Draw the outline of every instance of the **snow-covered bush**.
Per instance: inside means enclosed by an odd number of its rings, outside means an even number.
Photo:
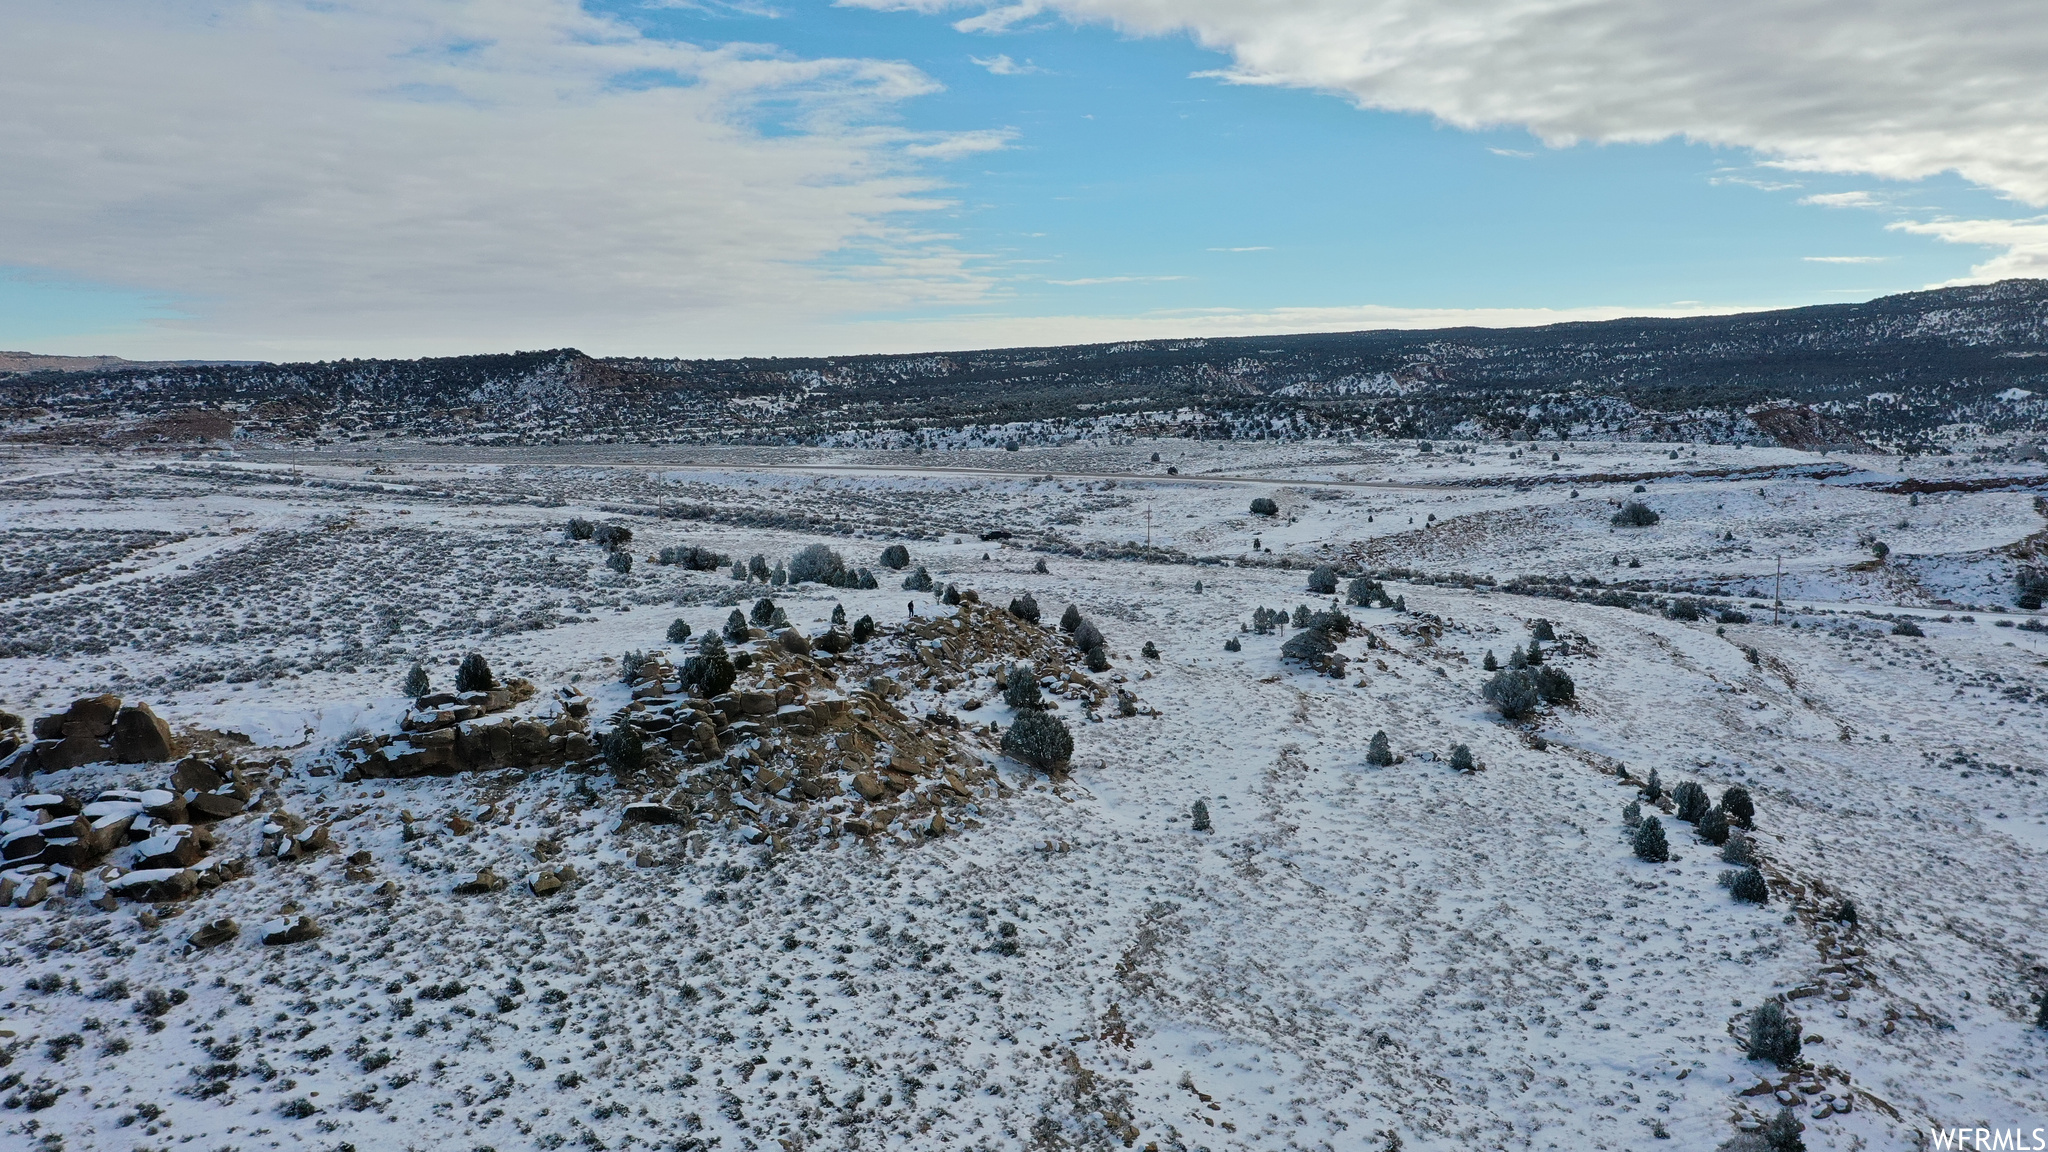
[[[630,529],[622,525],[607,524],[598,526],[594,531],[591,538],[597,544],[610,550],[621,549],[631,542],[634,533]]]
[[[1759,869],[1755,865],[1723,872],[1718,882],[1730,891],[1731,895],[1738,901],[1765,905],[1769,901],[1768,886]]]
[[[1654,863],[1664,863],[1670,859],[1668,843],[1660,820],[1654,816],[1645,816],[1637,826],[1632,839],[1633,853],[1640,859]]]
[[[1611,524],[1617,527],[1629,527],[1633,528],[1653,526],[1659,522],[1660,518],[1659,514],[1641,502],[1631,500],[1611,517]],[[1643,491],[1639,485],[1637,491]]]
[[[625,575],[631,571],[633,561],[630,553],[623,551],[613,551],[606,556],[606,566],[620,575]]]
[[[1786,1013],[1782,1005],[1774,999],[1765,1001],[1750,1013],[1747,1024],[1746,1054],[1749,1059],[1768,1062],[1781,1067],[1790,1067],[1798,1061],[1802,1048],[1799,1023]]]
[[[832,585],[843,583],[846,568],[843,558],[835,551],[823,544],[812,544],[803,549],[788,564],[788,583],[811,582]]]
[[[1555,704],[1575,700],[1575,684],[1569,674],[1553,666],[1546,665],[1536,669],[1531,674],[1533,684],[1538,694],[1545,702]]]
[[[1453,770],[1468,773],[1475,771],[1475,763],[1473,755],[1468,745],[1461,743],[1457,743],[1452,746],[1449,759],[1450,766]]]
[[[1042,698],[1035,669],[1025,663],[1011,666],[1006,676],[1003,693],[1005,703],[1013,709],[1034,709],[1038,707]]]
[[[1512,720],[1527,716],[1536,706],[1540,698],[1533,679],[1526,671],[1510,669],[1498,673],[1482,686],[1481,693],[1505,718]]]
[[[692,633],[692,629],[687,621],[679,617],[674,620],[667,628],[665,635],[668,642],[676,644],[682,643],[688,639]]]
[[[456,688],[457,692],[487,691],[497,686],[495,678],[485,658],[479,653],[473,652],[466,655],[458,667],[456,678]]]
[[[1004,733],[1001,746],[1003,752],[1020,761],[1046,771],[1058,770],[1069,762],[1073,751],[1073,740],[1066,723],[1051,713],[1033,710],[1020,713]]]
[[[1704,789],[1694,781],[1683,781],[1672,789],[1672,798],[1676,807],[1675,814],[1679,820],[1693,823],[1706,813],[1710,805]]]
[[[1193,804],[1191,812],[1191,827],[1193,831],[1202,832],[1210,832],[1212,828],[1208,807],[1203,799],[1198,798]]]
[[[1250,504],[1250,512],[1255,515],[1272,516],[1277,516],[1279,511],[1278,505],[1273,499],[1265,497],[1253,498]]]
[[[569,539],[579,541],[591,539],[596,529],[596,525],[592,522],[581,518],[571,517],[565,527],[565,534]]]
[[[1395,762],[1389,740],[1384,730],[1377,730],[1370,741],[1365,761],[1370,765],[1381,767],[1390,766]]]
[[[933,580],[926,568],[919,566],[915,572],[904,580],[902,586],[906,590],[917,592],[930,592],[933,587]]]
[[[1040,609],[1035,599],[1029,593],[1012,599],[1008,609],[1011,615],[1021,620],[1035,624],[1040,621]]]
[[[1754,805],[1749,791],[1741,785],[1733,785],[1726,789],[1722,795],[1720,805],[1732,824],[1745,828],[1752,827],[1755,813]]]
[[[907,548],[904,544],[897,543],[885,547],[879,556],[879,562],[885,567],[895,570],[900,570],[908,566],[910,562],[910,556]]]
[[[1707,809],[1696,822],[1695,831],[1701,841],[1710,845],[1719,846],[1725,844],[1730,836],[1730,827],[1724,811],[1716,807]]]
[[[1311,572],[1306,586],[1310,592],[1321,595],[1333,595],[1337,589],[1337,575],[1333,568],[1328,565],[1320,565]]]
[[[1064,611],[1059,622],[1059,626],[1064,632],[1072,633],[1082,624],[1083,618],[1077,607],[1070,603]]]
[[[764,597],[757,600],[749,612],[749,619],[752,624],[759,627],[767,627],[773,620],[776,606],[772,599]]]
[[[403,685],[404,695],[418,697],[426,695],[431,691],[431,681],[428,673],[422,665],[415,663],[405,678]]]
[[[629,723],[622,722],[603,738],[602,752],[606,765],[617,777],[633,776],[645,768],[646,754],[643,742],[638,731]]]

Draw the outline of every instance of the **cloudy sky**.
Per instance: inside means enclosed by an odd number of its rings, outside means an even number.
[[[0,20],[0,348],[140,357],[309,358],[435,354],[573,345],[596,354],[714,355],[916,350],[1180,335],[1505,323],[1835,302],[1947,283],[2048,274],[2048,23],[2031,0],[1117,0],[491,0],[8,0]]]

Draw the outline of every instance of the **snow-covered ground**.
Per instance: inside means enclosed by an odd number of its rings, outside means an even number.
[[[150,705],[178,731],[242,734],[252,761],[281,756],[255,814],[218,824],[215,856],[251,856],[246,874],[183,902],[101,908],[85,893],[0,911],[0,1133],[23,1148],[626,1148],[1713,1149],[1780,1106],[1753,1086],[1789,1084],[1811,1148],[1915,1148],[1926,1127],[2048,1125],[2048,1032],[2031,1026],[2046,987],[2048,634],[2011,606],[2013,573],[2041,548],[2034,489],[1977,490],[1988,468],[1681,445],[1242,445],[1139,441],[1136,445],[933,455],[636,449],[585,459],[391,445],[383,453],[177,459],[30,454],[0,465],[0,707],[33,718],[106,690]],[[419,659],[443,686],[469,650],[505,673],[589,692],[598,722],[626,703],[619,654],[660,647],[677,617],[702,634],[767,593],[803,631],[821,633],[835,604],[884,628],[849,667],[909,661],[897,625],[955,612],[877,563],[893,541],[933,575],[997,606],[1030,592],[1050,622],[1071,602],[1108,635],[1109,681],[1143,701],[1139,715],[1092,719],[1071,699],[1072,771],[1053,779],[989,752],[1001,783],[947,831],[757,839],[770,818],[621,825],[639,783],[558,768],[354,783],[328,769],[339,742],[398,723],[404,671]],[[1718,852],[1666,815],[1675,859],[1655,866],[1631,854],[1622,811],[1647,774],[1753,793],[1771,902],[1734,903]],[[1281,660],[1282,633],[1243,632],[1255,608],[1328,607],[1305,583],[1317,563],[1382,572],[1407,609],[1355,608],[1342,679]],[[879,589],[768,588],[649,562],[663,548],[690,544],[777,563],[820,541],[880,575]],[[1541,618],[1578,698],[1511,725],[1482,700],[1483,657],[1525,647]],[[1012,722],[985,666],[966,678],[901,675],[907,716]],[[1804,1025],[1808,1068],[1792,1076],[1743,1057],[1747,1014],[1779,995]],[[98,765],[6,784],[20,793],[162,786],[168,767]],[[276,811],[327,824],[333,847],[298,860],[257,858]],[[575,865],[561,893],[450,891],[481,865],[516,879],[551,861]],[[633,528],[630,575],[560,530],[571,515]],[[1638,609],[1504,590],[1529,575],[1633,590]],[[259,925],[307,914],[323,927],[315,941],[266,947]],[[242,925],[234,942],[193,951],[186,938],[220,916]],[[1661,514],[1652,528],[1609,523],[1628,499]],[[1694,622],[1654,610],[1679,596],[1711,601]],[[1787,610],[1775,626],[1767,603],[1781,557]],[[1367,765],[1382,730],[1399,762]],[[1481,770],[1449,768],[1462,742]]]

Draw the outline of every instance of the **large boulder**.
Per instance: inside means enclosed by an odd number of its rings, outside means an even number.
[[[260,928],[263,944],[273,946],[287,945],[310,941],[319,937],[321,933],[319,925],[310,916],[300,915],[295,920],[287,917],[279,917],[266,922]]]
[[[221,918],[208,922],[188,936],[187,943],[190,947],[197,949],[211,948],[232,941],[239,933],[239,925],[231,918]]]
[[[119,709],[113,721],[112,734],[113,759],[121,763],[151,763],[169,760],[173,754],[169,725],[154,713],[145,702]]]
[[[113,732],[116,715],[121,709],[121,698],[110,694],[81,698],[73,702],[61,718],[59,732],[67,740],[79,738],[97,741],[107,739]]]

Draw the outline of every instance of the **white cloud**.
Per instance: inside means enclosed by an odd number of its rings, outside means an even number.
[[[912,134],[888,125],[893,108],[938,86],[907,63],[857,59],[802,59],[754,46],[711,48],[651,39],[567,0],[271,0],[265,3],[15,0],[1,11],[0,260],[67,279],[177,294],[191,316],[109,344],[148,355],[287,356],[445,352],[576,343],[597,350],[671,351],[711,343],[755,343],[792,325],[857,312],[977,302],[995,282],[945,236],[916,228],[917,213],[944,205],[919,164],[1002,147],[1007,133]]]
[[[940,134],[903,145],[903,151],[909,155],[929,159],[949,160],[1008,148],[1018,134],[1014,128],[975,130]]]
[[[2048,204],[2048,84],[2042,83],[2048,28],[2039,0],[1897,0],[1849,5],[1837,0],[1728,0],[1682,5],[1667,0],[1020,0],[840,0],[844,3],[928,11],[981,8],[956,28],[1000,32],[1043,16],[1102,23],[1136,34],[1183,34],[1233,56],[1228,81],[1339,91],[1370,107],[1425,113],[1462,128],[1521,126],[1550,144],[1655,141],[1674,137],[1754,149],[1790,168],[1912,179],[1947,171],[2029,203]]]
[[[2048,215],[2029,219],[1934,220],[1925,222],[1901,221],[1888,225],[1889,229],[1917,235],[1932,236],[1946,242],[2000,248],[2002,253],[1973,267],[1969,276],[1946,282],[1955,285],[1977,283],[2017,277],[2048,278]]]
[[[1206,251],[1237,253],[1267,251],[1272,250],[1271,246],[1241,246],[1239,247],[1211,247]]]
[[[1527,151],[1494,147],[1489,147],[1488,151],[1496,155],[1511,158],[1526,159],[1535,157],[1535,153]]]
[[[1836,208],[1874,208],[1882,206],[1882,202],[1867,191],[1847,191],[1849,192],[1813,194],[1802,198],[1797,202],[1803,205]]]
[[[1888,261],[1891,257],[1873,256],[1808,256],[1801,259],[1806,262],[1848,265],[1872,264]]]
[[[1004,76],[1022,75],[1038,73],[1044,71],[1028,61],[1023,64],[1019,64],[1006,54],[999,54],[991,58],[984,58],[969,56],[970,61],[995,75]]]
[[[1045,283],[1061,286],[1090,286],[1110,284],[1166,282],[1184,279],[1184,277],[1175,275],[1153,276],[1120,275],[1116,276],[1069,279],[1059,280],[1049,280]]]

